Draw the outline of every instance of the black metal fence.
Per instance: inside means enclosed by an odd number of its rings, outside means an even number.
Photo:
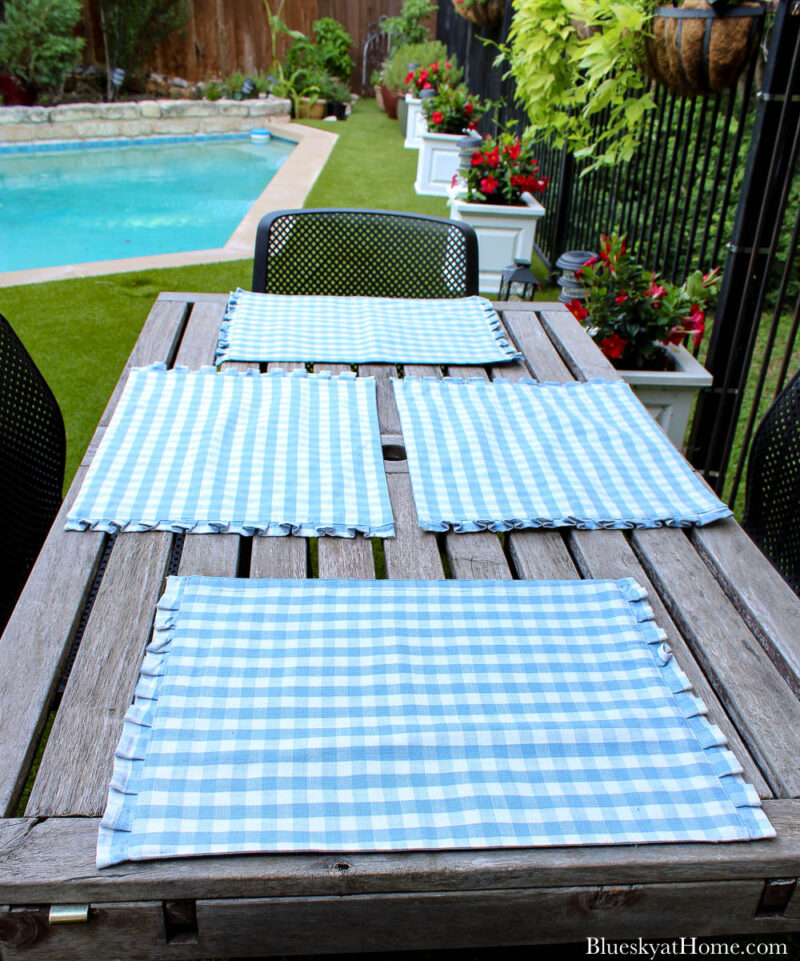
[[[696,268],[723,267],[723,285],[711,335],[702,359],[714,376],[714,384],[699,397],[687,453],[713,486],[733,504],[739,491],[753,428],[790,373],[800,368],[796,342],[800,308],[797,252],[800,228],[800,177],[797,172],[797,143],[800,126],[800,15],[793,15],[795,0],[780,0],[770,34],[766,73],[759,56],[736,85],[716,97],[682,97],[654,85],[657,106],[647,118],[640,148],[630,162],[587,172],[588,162],[577,162],[564,150],[542,143],[539,152],[541,171],[552,179],[544,202],[547,212],[537,231],[537,242],[551,264],[567,249],[596,249],[601,232],[626,232],[630,249],[643,265],[677,281]],[[496,48],[485,44],[473,26],[455,13],[450,0],[440,0],[438,35],[465,64],[465,80],[474,92],[504,104],[497,114],[499,123],[525,125],[524,110],[515,102],[513,82],[494,63]],[[502,24],[489,39],[501,43],[507,35],[513,10],[509,1]],[[739,423],[743,400],[749,415]]]

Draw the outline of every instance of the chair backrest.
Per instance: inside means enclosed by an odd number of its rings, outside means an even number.
[[[746,490],[746,504],[742,524],[755,542],[796,593],[800,596],[800,372],[798,372],[780,393],[764,417],[755,434],[749,457]]]
[[[391,211],[327,208],[276,211],[265,216],[259,223],[256,239],[252,290],[260,292],[293,295],[328,295],[418,298],[453,298],[478,294],[478,246],[474,229],[466,224],[445,219]]]
[[[0,630],[5,626],[61,504],[65,465],[66,440],[63,419],[56,399],[22,343],[5,318],[0,314],[0,499],[3,505],[4,515],[0,561]]]

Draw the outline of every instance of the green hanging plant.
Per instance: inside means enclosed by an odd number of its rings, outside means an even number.
[[[532,127],[542,139],[551,137],[558,146],[566,144],[576,157],[593,160],[592,167],[630,160],[641,138],[642,120],[655,105],[645,70],[645,42],[657,0],[514,0],[515,11],[507,46],[501,48],[517,86],[517,96],[526,107]],[[590,124],[594,116],[605,109],[609,114],[601,129]]]

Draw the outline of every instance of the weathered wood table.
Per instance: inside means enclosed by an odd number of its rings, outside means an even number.
[[[113,541],[105,534],[63,532],[63,520],[118,399],[123,375],[0,645],[0,955],[4,958],[188,958],[515,944],[605,937],[658,937],[747,932],[769,933],[800,930],[800,716],[800,603],[732,519],[694,530],[582,531],[573,530],[434,535],[418,529],[390,382],[396,367],[365,364],[358,373],[377,378],[379,414],[397,537],[386,540],[320,538],[315,574],[321,577],[373,578],[382,551],[388,578],[526,578],[633,577],[648,588],[658,622],[667,632],[675,654],[761,796],[778,838],[750,843],[614,846],[417,853],[215,857],[123,864],[98,872],[94,863],[98,821],[103,811],[114,752],[166,573],[262,577],[311,577],[309,543],[301,537],[243,539],[232,535],[124,534]],[[495,369],[449,368],[450,375],[564,380],[617,375],[568,312],[559,304],[510,305],[502,312],[505,324],[527,361]],[[159,361],[196,367],[211,363],[226,299],[222,295],[163,293],[156,302],[129,360],[128,367]],[[49,718],[53,723],[28,800],[20,801]],[[77,637],[81,641],[62,697],[57,690]],[[438,367],[405,366],[406,375],[442,375]]]

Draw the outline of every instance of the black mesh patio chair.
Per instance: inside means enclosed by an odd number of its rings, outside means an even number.
[[[0,480],[4,517],[0,563],[0,631],[5,626],[61,504],[65,465],[66,438],[63,419],[57,402],[46,382],[7,320],[0,313]]]
[[[755,434],[749,458],[746,488],[746,504],[742,524],[757,545],[796,593],[800,596],[800,372],[798,372],[780,393],[764,417]]]
[[[327,208],[274,211],[262,218],[257,229],[252,291],[289,295],[327,295],[417,298],[453,298],[478,294],[478,251],[476,234],[470,225],[445,219],[392,211]]]

